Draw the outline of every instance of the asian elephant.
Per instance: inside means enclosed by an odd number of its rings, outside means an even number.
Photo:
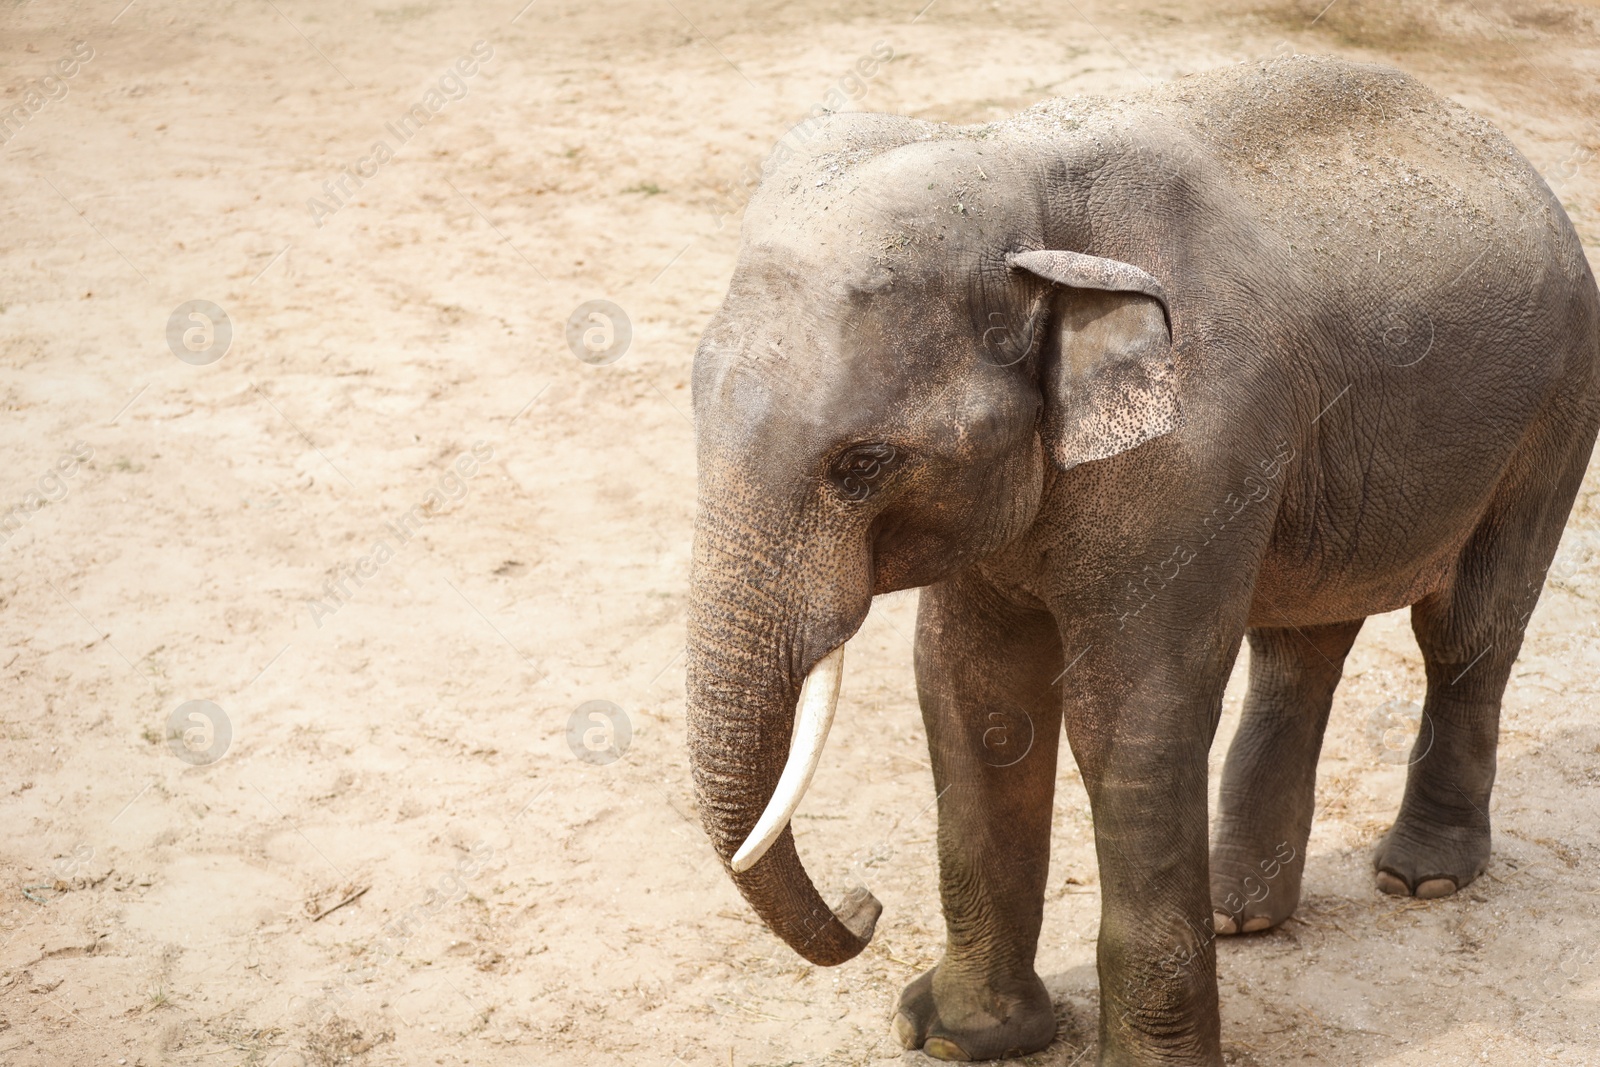
[[[906,987],[892,1025],[903,1044],[942,1059],[985,1059],[1038,1051],[1055,1036],[1051,999],[1036,972],[1061,725],[1090,797],[1101,886],[1099,1055],[1101,1064],[1221,1064],[1214,938],[1280,924],[1296,908],[1313,810],[1316,759],[1343,661],[1366,616],[1408,606],[1428,677],[1423,720],[1399,813],[1375,854],[1376,889],[1429,899],[1458,891],[1486,867],[1500,700],[1600,425],[1600,293],[1561,203],[1500,132],[1396,70],[1301,56],[1188,77],[1125,100],[1051,100],[999,124],[959,127],[882,115],[840,114],[803,146],[771,157],[748,209],[730,290],[702,338],[692,371],[699,482],[689,621],[689,743],[700,818],[741,893],[771,929],[810,962],[833,966],[863,950],[882,908],[864,888],[830,910],[806,873],[787,825],[821,753],[846,644],[877,594],[922,586],[914,658],[938,801],[938,857],[947,942],[941,963]],[[1207,761],[1227,680],[1243,640],[1250,642],[1249,691],[1208,846]],[[996,758],[994,722],[1029,724],[1034,742],[1021,758]]]

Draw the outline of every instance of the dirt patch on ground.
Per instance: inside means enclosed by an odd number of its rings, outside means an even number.
[[[8,700],[0,719],[0,1064],[735,1064],[867,1063],[901,1057],[886,1028],[898,989],[940,954],[930,775],[909,669],[915,594],[883,598],[857,640],[834,741],[797,824],[801,851],[830,894],[863,879],[886,903],[878,940],[862,958],[830,972],[807,966],[765,933],[728,884],[698,830],[683,748],[682,648],[693,482],[687,375],[693,343],[730,277],[747,177],[776,138],[820,102],[958,121],[997,119],[1047,96],[1121,92],[1237,60],[1324,50],[1394,62],[1491,119],[1551,178],[1592,250],[1599,236],[1596,7],[1557,3],[1291,4],[795,3],[769,10],[676,2],[189,6],[117,0],[83,9],[12,5],[3,17],[4,100],[29,112],[1,148],[0,358],[9,463],[3,508],[20,508],[0,550],[0,659]],[[1353,655],[1330,727],[1302,910],[1281,931],[1220,947],[1225,1041],[1235,1063],[1600,1063],[1600,723],[1594,715],[1600,522],[1590,478],[1507,696],[1493,865],[1459,898],[1428,905],[1377,896],[1367,855],[1397,808],[1423,675],[1403,615],[1372,620]],[[1057,997],[1062,1037],[1033,1064],[1090,1063],[1097,1008],[1093,959],[1098,896],[1084,790],[1064,760],[1041,969]],[[591,367],[569,353],[562,325],[582,302],[601,297],[627,310],[633,342],[620,362]],[[594,699],[622,708],[632,737],[618,761],[577,760],[566,739],[573,710]],[[894,54],[863,81],[851,72],[880,46]],[[1216,760],[1238,717],[1236,684]]]

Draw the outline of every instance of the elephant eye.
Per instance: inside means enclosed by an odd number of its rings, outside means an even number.
[[[835,461],[830,472],[830,478],[836,490],[846,501],[858,502],[867,499],[877,485],[902,460],[902,455],[889,443],[873,443],[853,447]]]

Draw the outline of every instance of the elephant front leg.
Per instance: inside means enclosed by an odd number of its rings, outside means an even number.
[[[1062,665],[1060,640],[1052,616],[1011,605],[973,576],[925,589],[920,604],[916,655],[918,684],[938,797],[940,884],[948,938],[943,960],[904,989],[893,1025],[903,1045],[944,1060],[992,1059],[1044,1049],[1056,1035],[1052,1002],[1034,968],[1048,865],[1060,713],[1059,691],[1051,686]]]
[[[1092,654],[1073,670],[1080,687],[1067,694],[1066,729],[1091,801],[1102,892],[1102,911],[1097,960],[1100,989],[1100,1064],[1105,1065],[1221,1065],[1215,948],[1207,864],[1207,754],[1231,657],[1196,676],[1193,659],[1164,670],[1148,666],[1160,656],[1108,657],[1091,664]]]

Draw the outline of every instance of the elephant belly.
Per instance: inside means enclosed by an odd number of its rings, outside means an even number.
[[[1301,484],[1288,486],[1255,585],[1249,620],[1253,626],[1315,625],[1354,619],[1407,607],[1446,587],[1466,543],[1500,499],[1507,472],[1515,463],[1533,417],[1450,440],[1448,428],[1428,426],[1429,419],[1411,423],[1409,434],[1396,424],[1384,438],[1395,446],[1364,450],[1334,448]],[[1477,425],[1462,412],[1450,412],[1456,427]]]
[[[1255,586],[1249,617],[1250,627],[1312,626],[1361,618],[1407,607],[1445,588],[1467,533],[1458,540],[1424,550],[1407,565],[1398,566],[1385,573],[1364,573],[1313,566],[1282,557],[1289,553],[1270,553]]]

